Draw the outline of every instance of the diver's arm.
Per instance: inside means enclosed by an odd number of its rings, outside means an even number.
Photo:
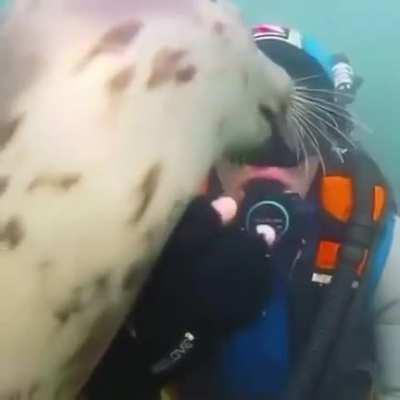
[[[396,222],[394,234],[394,240],[382,278],[378,286],[375,301],[376,323],[376,330],[377,338],[379,367],[377,372],[376,383],[379,400],[400,400],[400,245],[400,218],[396,216]]]

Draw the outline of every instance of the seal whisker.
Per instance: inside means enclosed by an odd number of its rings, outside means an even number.
[[[307,115],[308,119],[307,120],[309,124],[313,126],[317,133],[323,136],[332,146],[335,145],[335,141],[332,139],[327,131],[326,126],[328,126],[332,127],[334,126],[330,126],[327,122],[325,125],[325,120],[322,118],[317,115],[319,114],[314,113],[311,108],[301,104],[298,104],[298,107],[303,109],[303,112]],[[315,118],[315,122],[312,122],[310,117],[314,117]]]
[[[296,86],[294,89],[297,91],[301,91],[313,93],[320,93],[329,94],[333,96],[337,96],[345,98],[353,98],[353,96],[349,94],[345,93],[338,92],[334,90],[325,89],[321,89],[311,88],[304,86]]]
[[[295,79],[294,80],[295,83],[303,82],[306,81],[319,78],[323,76],[323,74],[316,74],[308,76],[307,76]]]
[[[351,146],[354,148],[356,145],[352,139],[342,130],[336,125],[337,126],[334,125],[325,118],[323,117],[329,113],[325,113],[324,115],[320,109],[320,113],[310,110],[310,115],[311,115],[334,130],[341,137]]]
[[[314,107],[319,109],[320,108],[318,104],[313,100],[310,98],[305,98],[301,96],[297,96],[299,97],[296,97],[296,100],[307,105],[307,106]],[[334,123],[336,127],[339,127],[336,119],[329,113],[327,109],[323,108],[322,107],[319,111],[324,112],[322,111],[326,112],[327,116],[331,119],[332,123]]]
[[[308,177],[310,168],[309,167],[309,156],[305,142],[304,137],[305,139],[304,133],[304,129],[300,129],[299,134],[299,141],[302,151],[303,155],[304,155],[305,167],[306,177],[307,175]],[[301,111],[300,110],[296,110],[294,109],[292,113],[298,117],[298,121],[300,124],[300,121],[304,120],[305,117],[301,115]]]
[[[301,107],[301,105],[297,104],[299,115],[299,116],[307,125],[312,127],[315,129],[316,133],[324,137],[324,139],[328,141],[331,146],[335,145],[335,142],[330,138],[328,134],[324,132],[323,126],[320,126],[320,127],[310,120],[309,115],[309,110],[305,107]]]
[[[301,136],[308,139],[312,146],[316,151],[321,165],[323,174],[326,175],[326,164],[321,151],[320,148],[319,144],[314,134],[308,125],[306,120],[302,124],[301,120],[297,120],[298,113],[297,109],[294,112],[294,120],[297,124],[301,133]]]
[[[319,106],[319,108],[323,109],[336,115],[346,120],[347,121],[352,123],[366,132],[372,134],[372,130],[355,115],[353,111],[349,112],[343,107],[332,102],[311,95],[303,94],[292,95],[297,99],[307,100]]]
[[[308,122],[306,116],[307,118],[307,116],[304,112],[304,111],[298,108],[297,107],[295,111],[303,117],[304,120],[305,118],[307,123]],[[318,141],[316,137],[312,131],[309,132],[312,137],[313,142],[317,144],[319,147],[319,145]],[[308,123],[306,124],[309,125]]]
[[[345,118],[350,118],[355,121],[355,116],[351,113],[346,110],[343,106],[337,104],[332,101],[326,100],[311,94],[297,92],[293,95],[296,99],[307,100],[313,103],[319,103],[323,105],[336,114]]]
[[[299,125],[294,112],[291,112],[288,116],[287,122],[288,124],[289,130],[289,134],[293,134],[295,143],[294,142],[296,153],[296,157],[299,162],[301,155],[301,149],[300,145],[301,135],[299,131]]]
[[[314,111],[316,112],[315,118],[318,114],[329,126],[330,122],[334,125],[333,129],[340,132],[343,132],[343,135],[345,135],[346,141],[350,143],[352,147],[356,147],[356,143],[350,138],[348,134],[346,135],[340,128],[336,119],[333,114],[336,114],[333,112],[331,112],[327,106],[321,105],[311,99],[304,99],[299,96],[296,100],[301,103],[305,105],[306,107],[310,107],[311,112]],[[351,121],[349,118],[348,120],[344,114],[342,118],[346,121]]]
[[[297,121],[295,117],[294,113],[290,113],[287,118],[288,133],[293,137],[294,147],[295,145],[296,157],[299,162],[301,156],[300,139],[300,135]]]
[[[296,110],[297,116],[307,125],[305,126],[309,126],[313,127],[316,131],[318,133],[321,131],[322,127],[320,128],[311,122],[308,117],[308,110],[305,108],[301,108],[298,103],[295,107],[295,112]],[[309,131],[310,134],[312,134],[312,137],[315,143],[319,144],[319,143],[316,137],[312,131]],[[329,139],[330,144],[334,145],[334,142],[330,140]]]
[[[306,112],[311,116],[315,118],[322,123],[331,128],[341,137],[346,141],[353,147],[356,147],[355,143],[340,129],[336,126],[331,123],[325,118],[324,118],[316,112],[314,112],[309,106],[307,109],[307,106],[303,104],[299,103],[298,104],[299,107],[304,107]],[[330,141],[333,145],[334,144],[331,139]]]
[[[296,116],[296,112],[293,112],[290,116],[290,120],[294,126],[293,129],[293,133],[295,134],[296,144],[296,157],[299,162],[302,152],[304,156],[306,156],[303,151],[303,149],[301,145],[301,143],[304,139],[304,135],[303,128],[300,122]]]

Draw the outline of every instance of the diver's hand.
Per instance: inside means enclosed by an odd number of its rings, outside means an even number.
[[[223,225],[232,220],[236,212],[234,205],[230,201],[222,200],[211,203],[208,199],[201,197],[192,202],[167,244],[148,282],[141,294],[129,322],[132,332],[139,343],[152,373],[159,376],[168,376],[193,366],[200,359],[210,353],[226,335],[256,318],[267,300],[270,284],[269,260],[265,257],[269,247],[260,236],[247,233],[232,225]]]

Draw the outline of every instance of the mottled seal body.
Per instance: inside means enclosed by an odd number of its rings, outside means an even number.
[[[291,83],[285,73],[258,53],[236,11],[228,5],[198,0],[85,0],[51,0],[38,2],[22,1],[3,25],[0,40],[0,57],[4,61],[0,82],[0,400],[70,400],[75,398],[124,317],[175,222],[213,161],[224,151],[258,143],[270,134],[270,119],[285,106]]]

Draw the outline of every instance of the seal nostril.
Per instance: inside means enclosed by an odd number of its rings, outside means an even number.
[[[290,108],[290,102],[286,100],[285,101],[284,100],[280,106],[279,110],[279,114],[284,118],[288,113]]]
[[[263,116],[263,117],[270,126],[273,135],[274,134],[281,134],[284,126],[284,122],[286,118],[286,111],[283,111],[275,112],[270,108],[269,107],[264,105],[260,105],[260,111]]]
[[[270,124],[273,125],[276,123],[276,115],[273,110],[269,107],[265,105],[261,104],[259,107],[260,112],[265,120]]]
[[[287,102],[282,102],[281,107],[280,105],[279,111],[275,112],[269,107],[265,105],[260,105],[259,109],[263,117],[270,126],[273,135],[282,135],[286,129],[287,114],[289,110],[289,106]]]

